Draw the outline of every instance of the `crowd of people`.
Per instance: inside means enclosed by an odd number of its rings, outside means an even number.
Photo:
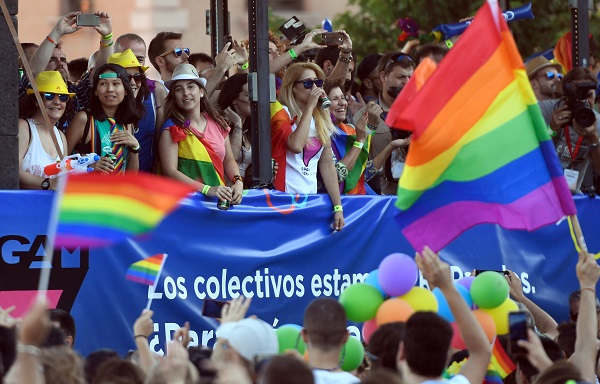
[[[153,172],[193,185],[199,193],[233,204],[241,204],[244,190],[252,185],[252,156],[247,42],[228,42],[217,56],[190,52],[177,32],[160,32],[148,44],[133,32],[114,37],[109,14],[97,11],[100,47],[83,68],[80,60],[69,62],[61,49],[61,38],[82,28],[75,25],[76,12],[60,18],[41,44],[22,44],[38,87],[34,91],[26,75],[20,81],[19,137],[20,184],[23,189],[56,190],[57,178],[45,173],[45,167],[62,159],[64,155],[96,153],[101,159],[89,166],[100,173]],[[309,350],[305,358],[291,353],[276,356],[280,348],[272,326],[246,314],[251,301],[239,297],[225,306],[214,348],[187,348],[189,327],[179,330],[168,345],[166,358],[154,357],[147,343],[153,330],[152,311],[144,311],[132,327],[137,350],[125,358],[108,349],[95,352],[84,359],[72,350],[76,339],[74,322],[65,311],[47,310],[45,302],[37,302],[17,328],[8,308],[0,311],[0,370],[6,383],[320,383],[440,383],[448,363],[453,328],[435,313],[417,312],[405,323],[382,326],[371,339],[362,372],[345,373],[340,367],[340,350],[349,336],[344,308],[332,298],[317,298],[306,308],[302,336]],[[322,46],[315,37],[325,30],[314,30],[295,46],[269,34],[270,72],[278,76],[278,102],[272,106],[271,131],[275,189],[297,194],[328,193],[332,203],[333,229],[340,231],[345,226],[341,194],[395,194],[411,139],[410,132],[391,128],[384,122],[389,109],[421,61],[427,57],[440,64],[449,48],[437,44],[407,45],[403,51],[372,53],[356,64],[350,36],[343,29],[340,45]],[[518,368],[505,382],[538,383],[597,382],[597,340],[600,305],[594,295],[600,269],[591,255],[581,252],[576,272],[582,289],[571,295],[571,323],[559,325],[524,295],[517,275],[509,275],[511,294],[532,316],[528,340],[520,343],[527,353],[512,357]],[[572,192],[592,191],[600,173],[600,128],[596,104],[597,75],[589,68],[573,68],[564,73],[564,67],[539,55],[527,63],[526,70]],[[469,359],[448,383],[483,383],[493,350],[482,329],[453,284],[448,264],[427,248],[415,258],[424,277],[443,292],[467,347]],[[146,78],[147,60],[160,74],[160,80]]]

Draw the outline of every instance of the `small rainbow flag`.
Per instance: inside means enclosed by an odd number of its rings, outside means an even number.
[[[515,370],[516,366],[504,349],[501,344],[498,337],[496,337],[493,347],[492,351],[491,364],[493,366],[493,370],[497,372],[500,376],[503,379]]]
[[[512,36],[496,2],[492,4],[488,0],[478,12],[472,24],[420,89],[409,82],[403,92],[396,99],[386,120],[389,126],[413,132],[413,137],[399,185],[396,206],[401,211],[397,217],[403,234],[415,249],[420,250],[427,244],[437,252],[466,230],[480,223],[494,223],[508,229],[535,230],[577,212],[551,140]]]
[[[143,173],[128,173],[116,176],[91,173],[82,175],[68,175],[64,188],[56,200],[58,221],[56,230],[55,245],[67,247],[86,246],[91,247],[108,245],[135,236],[150,232],[178,205],[179,201],[194,190],[193,186],[170,179]]]
[[[161,273],[163,264],[166,259],[167,254],[158,254],[134,263],[129,267],[125,279],[150,286],[154,286]]]

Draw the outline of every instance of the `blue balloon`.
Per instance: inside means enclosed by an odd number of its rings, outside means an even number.
[[[371,271],[368,275],[364,282],[369,285],[373,286],[374,287],[379,291],[380,291],[384,298],[386,297],[386,294],[381,287],[379,283],[378,277],[379,273],[378,269],[374,269],[376,270]]]
[[[454,317],[446,300],[446,299],[440,289],[436,287],[432,292],[436,298],[438,302],[438,315],[446,320],[451,323],[455,321]]]
[[[462,285],[457,283],[455,283],[455,285],[457,289],[469,307],[469,308],[473,308],[473,300],[470,293],[468,289]]]

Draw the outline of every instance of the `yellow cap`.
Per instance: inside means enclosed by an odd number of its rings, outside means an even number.
[[[107,63],[117,64],[125,68],[129,68],[138,67],[144,72],[150,67],[146,66],[142,66],[139,62],[136,57],[133,53],[131,49],[127,49],[127,50],[121,53],[116,53],[112,55],[108,58]]]
[[[64,81],[61,74],[57,71],[45,71],[38,74],[36,78],[36,82],[39,92],[48,93],[62,94],[66,94],[72,97],[76,94],[69,92],[67,86]],[[31,88],[27,90],[27,94],[32,94],[35,92]]]

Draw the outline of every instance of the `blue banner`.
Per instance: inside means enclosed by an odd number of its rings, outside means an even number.
[[[363,281],[387,254],[398,252],[414,255],[414,251],[401,233],[395,219],[394,196],[346,196],[342,197],[346,226],[340,233],[332,231],[333,210],[327,195],[308,195],[298,196],[266,190],[247,191],[242,204],[227,211],[217,210],[216,201],[198,194],[185,199],[177,210],[163,221],[155,231],[146,237],[99,249],[60,249],[55,252],[48,295],[52,305],[72,312],[77,324],[76,348],[84,355],[99,348],[114,348],[122,354],[135,347],[132,326],[151,297],[156,331],[151,337],[151,349],[161,353],[169,336],[187,320],[191,325],[192,345],[213,345],[217,321],[200,316],[204,298],[224,300],[241,295],[253,297],[249,315],[255,315],[276,326],[288,323],[302,324],[303,308],[317,296],[337,296],[350,284]],[[511,269],[521,277],[525,294],[560,322],[568,317],[568,293],[578,288],[575,270],[577,255],[565,221],[533,232],[505,230],[495,225],[481,225],[466,232],[441,252],[441,257],[451,264],[454,278],[459,279],[474,269]],[[0,245],[2,264],[0,270],[0,307],[17,303],[17,315],[26,311],[36,288],[43,258],[53,192],[0,191]],[[126,270],[134,262],[159,253],[167,253],[168,257],[154,293],[150,287],[125,280]],[[580,222],[590,250],[599,252],[600,200],[579,196],[576,200]],[[360,324],[353,324],[350,331],[358,335]],[[426,286],[427,282],[420,277],[417,285]]]

